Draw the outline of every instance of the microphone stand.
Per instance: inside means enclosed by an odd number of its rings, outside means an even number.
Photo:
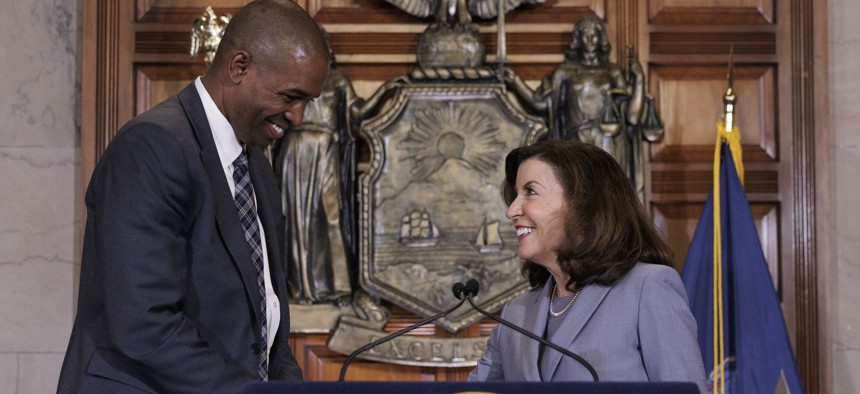
[[[545,345],[577,361],[589,371],[592,377],[594,382],[599,382],[598,375],[592,366],[584,359],[580,356],[535,334],[526,330],[503,319],[497,317],[477,306],[473,301],[472,297],[477,295],[479,291],[479,284],[475,279],[471,279],[466,282],[464,294],[466,299],[473,308],[483,315],[507,327],[512,329]]]
[[[453,292],[456,298],[460,300],[456,305],[440,313],[424,319],[403,329],[397,331],[380,339],[367,344],[357,349],[351,353],[343,363],[338,381],[344,381],[346,371],[349,365],[356,356],[365,351],[402,335],[419,327],[449,314],[465,303],[466,299],[464,296],[466,289],[464,285],[458,282],[453,285]]]

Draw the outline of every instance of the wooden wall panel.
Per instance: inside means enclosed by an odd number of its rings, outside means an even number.
[[[774,0],[649,0],[649,17],[651,22],[661,24],[756,24],[772,23],[774,19]]]
[[[652,145],[651,162],[672,161],[699,161],[712,162],[713,158],[703,153],[714,150],[716,123],[721,116],[722,97],[726,89],[727,66],[712,67],[679,65],[671,67],[651,67],[651,91],[657,101],[666,131],[664,138],[660,143]],[[777,159],[775,90],[775,73],[771,67],[757,67],[737,66],[734,70],[734,89],[738,98],[736,113],[736,123],[741,135],[745,162],[772,162]]]
[[[680,271],[683,267],[688,250],[704,207],[704,203],[656,203],[651,206],[655,223],[665,231],[664,235],[675,253],[675,267]],[[760,239],[762,248],[774,285],[778,292],[783,282],[781,276],[779,253],[779,225],[778,221],[779,211],[779,205],[776,201],[766,203],[752,203],[750,208]]]
[[[188,24],[203,13],[203,11],[207,6],[211,6],[219,16],[224,12],[234,13],[250,0],[136,0],[136,21],[144,23],[170,24],[174,23],[184,25]]]
[[[339,378],[341,367],[346,357],[330,350],[325,345],[328,335],[322,334],[296,334],[294,351],[298,362],[302,368],[305,380],[314,381],[335,381]],[[345,380],[350,381],[437,381],[437,371],[433,368],[405,366],[394,368],[387,364],[356,359],[348,368]]]
[[[135,76],[136,82],[136,113],[141,113],[179,91],[198,76],[204,74],[206,69],[204,65],[186,66],[158,65],[143,65],[137,67]]]

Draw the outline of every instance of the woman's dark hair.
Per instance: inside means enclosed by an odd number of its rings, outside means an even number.
[[[648,263],[672,266],[673,254],[666,242],[662,239],[644,209],[626,175],[614,158],[596,145],[564,140],[546,140],[527,146],[516,148],[507,155],[502,195],[509,206],[516,197],[516,178],[519,166],[526,160],[535,159],[550,165],[564,192],[567,216],[564,223],[567,242],[560,246],[557,251],[559,266],[571,277],[566,285],[568,289],[581,288],[592,283],[608,285],[623,276],[639,261]],[[533,287],[542,286],[551,275],[546,268],[527,260],[521,271]]]

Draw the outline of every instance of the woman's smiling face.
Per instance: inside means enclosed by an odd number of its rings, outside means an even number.
[[[524,161],[518,166],[515,187],[516,196],[509,206],[507,216],[516,228],[519,243],[518,256],[522,259],[531,261],[547,268],[552,272],[558,267],[557,256],[557,249],[565,240],[565,220],[567,212],[563,187],[557,178],[553,167],[538,158],[532,158]]]

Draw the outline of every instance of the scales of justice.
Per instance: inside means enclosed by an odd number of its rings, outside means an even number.
[[[625,165],[635,186],[641,181],[641,141],[655,141],[663,135],[662,125],[644,88],[644,75],[630,48],[627,70],[608,62],[609,43],[602,20],[589,15],[576,23],[568,56],[535,90],[506,66],[504,14],[530,0],[386,0],[414,16],[435,18],[418,40],[417,64],[405,75],[386,82],[368,99],[357,97],[347,76],[338,70],[335,57],[321,97],[307,106],[304,123],[289,131],[272,152],[274,168],[280,181],[287,229],[288,280],[291,294],[291,329],[295,332],[331,333],[326,347],[344,355],[384,335],[389,313],[379,300],[386,300],[424,318],[435,315],[456,304],[450,286],[476,278],[482,286],[475,303],[485,310],[499,310],[504,303],[527,290],[527,281],[521,277],[515,229],[509,225],[499,190],[504,174],[504,158],[511,149],[547,138],[573,138],[600,145]],[[485,350],[487,337],[434,338],[405,335],[364,353],[359,357],[389,363],[441,367],[473,366]],[[485,48],[472,17],[496,18],[498,28],[496,62],[487,66]],[[434,323],[453,334],[479,321],[483,315],[465,305]],[[221,34],[213,26],[225,21],[208,9],[195,24],[192,42],[209,42],[207,36]],[[363,144],[370,160],[359,167],[357,149]]]

